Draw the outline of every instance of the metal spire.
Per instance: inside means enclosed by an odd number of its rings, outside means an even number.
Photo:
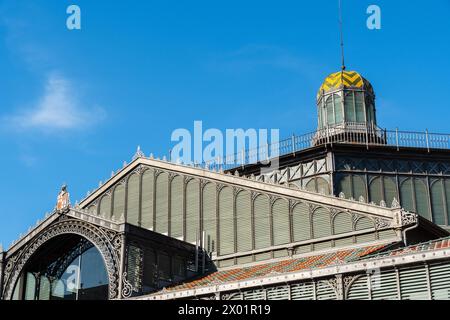
[[[339,16],[340,34],[340,41],[341,51],[342,65],[341,67],[343,72],[346,69],[345,64],[344,51],[344,47],[343,30],[343,26],[342,9],[342,5],[341,0],[339,0]]]

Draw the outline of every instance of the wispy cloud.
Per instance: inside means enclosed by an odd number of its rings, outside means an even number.
[[[81,129],[99,122],[103,120],[105,116],[105,111],[101,108],[97,106],[92,106],[82,107],[80,95],[68,79],[53,72],[46,80],[45,88],[42,96],[38,98],[36,102],[32,103],[32,107],[27,109],[23,109],[12,115],[4,117],[6,124],[17,129],[37,129],[49,131],[50,130],[64,130]]]

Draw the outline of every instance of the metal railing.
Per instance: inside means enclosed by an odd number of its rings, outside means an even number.
[[[211,170],[228,170],[260,162],[264,164],[268,164],[270,160],[285,155],[292,154],[316,146],[339,143],[342,144],[351,144],[371,146],[387,146],[396,147],[398,151],[401,147],[416,148],[423,148],[429,151],[432,149],[450,149],[450,134],[431,133],[427,130],[422,132],[391,130],[382,129],[377,127],[354,123],[346,123],[348,124],[334,126],[297,136],[293,135],[289,138],[254,149],[245,150],[223,157],[217,157],[216,159],[198,164],[196,166]]]

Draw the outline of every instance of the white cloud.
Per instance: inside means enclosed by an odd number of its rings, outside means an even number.
[[[104,118],[105,114],[104,110],[98,107],[83,108],[79,100],[80,96],[68,79],[56,74],[53,74],[48,77],[43,95],[37,101],[31,109],[24,110],[6,118],[9,124],[17,128],[25,129],[64,130],[83,128],[98,122]]]

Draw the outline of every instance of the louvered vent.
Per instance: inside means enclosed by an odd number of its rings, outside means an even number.
[[[220,245],[220,255],[230,254],[234,252],[234,228],[233,205],[233,190],[229,187],[224,187],[221,191],[219,195],[219,211]]]
[[[159,174],[156,180],[156,220],[155,231],[160,233],[167,234],[168,232],[168,174],[164,172]]]
[[[278,245],[285,244],[290,242],[290,227],[289,208],[289,204],[286,200],[282,199],[278,199],[273,205],[272,213],[273,217],[273,229],[274,245]]]
[[[134,225],[139,225],[139,176],[136,174],[132,174],[128,180],[127,193],[127,222]]]
[[[314,283],[312,282],[307,282],[303,283],[295,284],[291,285],[291,299],[294,300],[313,300],[315,299],[314,294],[315,289],[314,288]]]
[[[203,222],[205,234],[205,247],[208,252],[212,252],[217,251],[216,242],[217,244],[216,235],[217,231],[216,229],[217,225],[216,212],[216,187],[213,183],[208,183],[203,190]]]
[[[254,229],[255,235],[255,249],[259,249],[264,248],[270,246],[270,214],[269,199],[263,195],[258,195],[254,201],[254,220],[255,225]]]
[[[154,181],[154,170],[146,170],[143,175],[142,180],[142,211],[141,216],[142,214],[141,223],[142,227],[148,229],[153,229],[153,209],[154,185],[153,187]]]
[[[181,237],[183,232],[183,179],[180,175],[173,178],[171,185],[171,205],[170,210],[171,236],[177,238]]]
[[[237,248],[238,252],[243,252],[248,251],[252,249],[252,243],[251,212],[251,197],[250,192],[246,191],[242,191],[237,195],[236,202],[236,215],[237,237]]]

